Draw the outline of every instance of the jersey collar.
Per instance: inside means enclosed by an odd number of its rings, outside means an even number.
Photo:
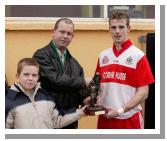
[[[122,49],[119,51],[116,50],[116,47],[113,43],[113,51],[116,57],[117,57],[121,54],[132,45],[132,43],[130,39],[126,40],[126,41],[122,43]]]

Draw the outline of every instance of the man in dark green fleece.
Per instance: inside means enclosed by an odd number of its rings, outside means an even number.
[[[60,111],[62,115],[70,113],[75,111],[79,106],[84,104],[83,101],[85,101],[88,95],[85,82],[83,69],[78,62],[70,53],[67,48],[68,46],[71,42],[73,38],[74,34],[74,25],[72,21],[67,18],[63,18],[58,20],[55,24],[54,28],[52,30],[52,39],[50,43],[46,46],[36,51],[33,57],[36,59],[40,66],[40,82],[42,83],[42,87],[50,93],[54,98],[57,105],[58,110]],[[78,121],[77,121],[64,128],[70,129],[74,129],[78,127]]]

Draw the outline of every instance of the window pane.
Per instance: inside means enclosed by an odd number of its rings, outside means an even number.
[[[88,18],[99,18],[103,17],[103,6],[97,5],[7,5],[5,11],[5,16],[8,17],[71,17]]]
[[[150,19],[154,19],[155,17],[155,6],[153,5],[109,5],[108,8],[108,15],[110,15],[111,14],[113,10],[118,10],[118,9],[122,10],[127,11],[128,15],[132,18],[139,18]]]

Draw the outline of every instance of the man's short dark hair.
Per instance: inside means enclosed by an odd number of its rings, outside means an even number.
[[[109,24],[110,26],[110,21],[114,19],[126,19],[127,21],[127,25],[128,27],[130,23],[130,19],[129,16],[125,11],[119,10],[114,10],[111,14],[109,18]]]
[[[62,21],[66,23],[67,24],[72,24],[73,26],[73,30],[74,28],[74,23],[72,22],[73,21],[67,18],[62,18],[58,20],[57,20],[54,27],[55,31],[57,29],[60,22]]]

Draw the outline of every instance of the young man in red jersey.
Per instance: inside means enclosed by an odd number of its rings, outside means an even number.
[[[148,62],[146,57],[142,51],[133,45],[131,41],[128,36],[130,29],[129,20],[129,16],[124,12],[119,10],[113,12],[109,20],[109,30],[111,34],[113,41],[113,47],[105,50],[100,53],[96,70],[96,72],[99,72],[101,77],[100,86],[101,87],[99,100],[100,104],[106,108],[106,115],[100,115],[98,119],[98,129],[102,129],[106,128],[111,129],[139,129],[143,128],[143,119],[141,113],[142,108],[139,104],[146,100],[148,96],[148,92],[149,90],[148,85],[154,82],[154,79]]]

